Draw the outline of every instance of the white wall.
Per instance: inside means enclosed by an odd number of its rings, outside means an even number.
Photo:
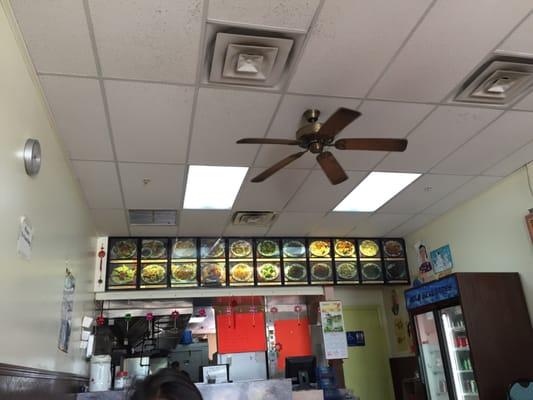
[[[0,332],[0,362],[86,375],[87,367],[79,349],[81,315],[92,312],[93,304],[91,291],[93,275],[94,231],[86,206],[49,120],[48,114],[34,76],[26,61],[26,56],[20,41],[10,26],[11,16],[4,1],[0,10],[0,178],[0,256],[0,317],[2,321]],[[66,260],[70,260],[69,266],[76,279],[76,285],[73,327],[69,353],[65,354],[57,349],[62,291]],[[43,162],[40,174],[32,179],[25,174],[21,153],[27,137],[40,139],[43,153]],[[28,216],[35,229],[33,253],[30,261],[23,260],[17,254],[16,247],[20,216]]]

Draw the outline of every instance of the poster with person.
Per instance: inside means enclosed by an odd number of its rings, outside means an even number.
[[[414,244],[414,247],[417,255],[418,267],[417,275],[413,280],[413,286],[418,286],[424,283],[430,282],[436,278],[432,263],[431,262],[429,257],[429,253],[426,245],[424,241],[419,241]]]
[[[439,274],[439,278],[440,277],[452,272],[453,264],[451,250],[449,245],[446,245],[430,252],[430,256],[431,260],[435,273]]]

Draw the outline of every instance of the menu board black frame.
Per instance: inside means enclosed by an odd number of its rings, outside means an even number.
[[[166,237],[162,236],[144,237],[108,237],[107,262],[105,285],[105,291],[132,290],[188,289],[201,287],[205,288],[248,287],[268,286],[268,287],[321,285],[325,286],[338,285],[346,286],[369,285],[410,285],[411,281],[404,239],[395,237],[377,238],[331,237],[194,237],[189,236],[179,237]],[[158,260],[161,265],[166,263],[166,275],[165,284],[152,287],[142,284],[141,273],[143,262],[141,246],[144,240],[159,240],[166,240],[166,261]],[[173,246],[176,239],[193,240],[196,247],[196,281],[182,286],[172,282],[172,264],[180,261],[173,258]],[[219,239],[224,241],[224,255],[218,258],[216,262],[225,263],[225,282],[219,285],[205,285],[202,281],[202,274],[201,265],[203,260],[211,260],[201,256],[201,249],[202,240],[213,240]],[[246,240],[251,244],[252,250],[251,256],[245,258],[247,263],[251,263],[253,270],[253,280],[245,283],[231,283],[231,264],[236,262],[235,258],[230,257],[230,242],[238,240]],[[307,274],[305,281],[287,283],[285,275],[285,262],[291,258],[285,260],[283,246],[284,241],[296,239],[301,240],[305,246],[305,255],[297,259],[305,266]],[[135,264],[135,282],[123,286],[111,282],[112,267],[121,264],[127,265]],[[136,257],[111,260],[112,245],[124,240],[136,243]],[[313,280],[311,273],[312,263],[322,261],[329,263],[333,276],[323,283],[317,280]],[[279,269],[277,278],[271,282],[260,281],[258,274],[258,264],[271,260]],[[260,258],[257,248],[258,241],[271,240],[277,244],[279,251],[277,256]],[[337,275],[337,266],[344,261],[356,263],[357,273],[353,280],[344,280]],[[348,240],[355,243],[355,254],[351,257],[341,257],[336,254],[335,247],[336,240]],[[373,261],[380,266],[382,280],[372,280],[364,279],[362,271],[365,262]],[[328,241],[330,248],[329,256],[323,257],[312,257],[309,247],[312,242],[318,240]],[[379,247],[379,255],[369,258],[361,254],[359,246],[363,240],[371,240],[376,242]],[[401,247],[401,256],[392,257],[386,253],[384,246],[387,241],[397,241]],[[395,271],[400,269],[399,278],[393,279],[387,271],[388,263],[396,264]],[[192,257],[188,262],[194,262]]]

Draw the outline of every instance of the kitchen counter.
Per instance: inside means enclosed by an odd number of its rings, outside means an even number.
[[[292,392],[291,380],[285,379],[273,380],[212,384],[196,384],[202,395],[204,400],[291,400],[295,399],[302,400],[322,400],[322,390],[315,390]],[[129,393],[122,391],[107,391],[105,392],[83,393],[77,394],[77,400],[127,400]]]

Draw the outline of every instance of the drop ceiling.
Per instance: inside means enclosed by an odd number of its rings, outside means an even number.
[[[494,52],[533,56],[531,37],[533,30],[532,2],[521,0],[406,0],[398,3],[387,0],[157,0],[147,1],[115,0],[11,0],[11,4],[57,128],[100,234],[118,235],[171,234],[188,235],[406,235],[459,204],[477,195],[533,158],[533,94],[526,93],[509,106],[450,105],[448,100],[468,74]],[[342,137],[405,137],[410,141],[406,153],[337,152],[339,160],[346,168],[350,179],[338,186],[330,186],[312,157],[303,157],[261,185],[249,182],[252,177],[294,150],[280,146],[234,145],[235,140],[242,137],[292,137],[305,108],[319,108],[326,119],[339,105],[360,110],[364,114],[344,131]],[[303,41],[281,86],[269,90],[206,83],[204,79],[206,29],[213,24],[302,35]],[[250,170],[231,211],[182,210],[186,171],[191,164],[248,166]],[[331,213],[332,208],[372,170],[423,173],[421,178],[374,213]],[[126,208],[178,209],[178,226],[165,228],[128,226]],[[231,213],[239,208],[278,211],[278,218],[271,228],[231,226]]]

